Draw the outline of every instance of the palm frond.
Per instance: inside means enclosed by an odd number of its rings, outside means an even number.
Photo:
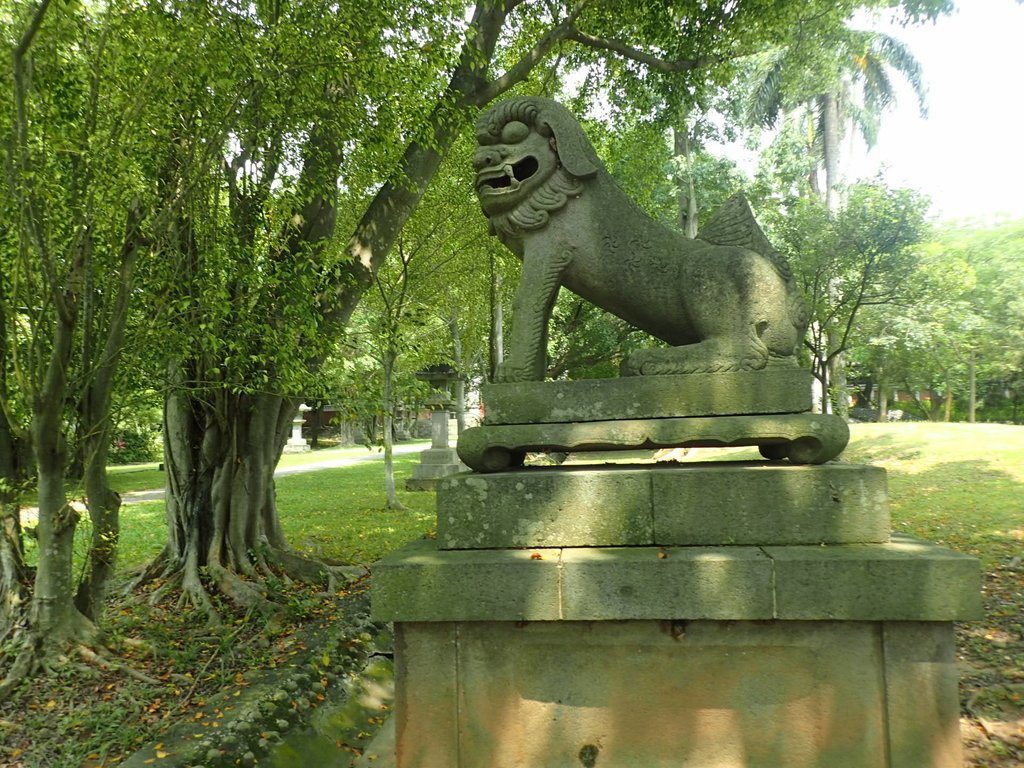
[[[855,104],[850,104],[850,118],[861,134],[868,148],[872,148],[877,142],[880,125],[880,114],[877,110],[865,108]]]
[[[825,132],[825,118],[823,98],[819,96],[811,100],[808,106],[807,131],[807,145],[811,156],[821,162],[825,154],[825,146],[824,142]]]
[[[868,43],[869,58],[873,58],[899,72],[912,88],[917,98],[920,112],[923,117],[927,115],[927,91],[921,66],[906,44],[894,37],[883,33],[874,32],[869,34]]]
[[[770,129],[774,127],[783,111],[784,101],[783,79],[786,63],[787,49],[779,47],[769,50],[760,55],[752,79],[753,86],[748,90],[743,107],[746,123]]]
[[[895,91],[884,62],[874,57],[866,57],[862,74],[864,100],[866,108],[881,112],[892,104],[895,100]]]

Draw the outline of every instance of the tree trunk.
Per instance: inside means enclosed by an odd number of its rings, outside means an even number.
[[[503,350],[504,346],[503,327],[503,304],[501,298],[502,277],[501,272],[497,269],[496,258],[492,252],[490,256],[491,277],[490,288],[490,304],[489,355],[489,381],[494,382],[498,367],[503,361],[504,357]]]
[[[190,378],[180,365],[170,368],[171,385],[165,401],[164,417],[167,515],[169,540],[165,554],[168,573],[181,575],[184,593],[195,605],[205,608],[213,621],[217,619],[200,578],[200,569],[205,567],[217,588],[241,605],[274,614],[276,610],[255,587],[234,575],[240,573],[257,580],[272,573],[270,565],[287,557],[286,542],[279,521],[274,490],[274,471],[290,431],[298,401],[270,394],[235,394],[225,390],[196,394],[174,384]]]
[[[25,474],[20,441],[8,421],[4,409],[0,406],[0,640],[18,618],[27,596],[23,586],[28,576],[24,555],[22,532],[20,520],[20,490]],[[3,366],[3,330],[0,330],[0,366]],[[0,382],[0,399],[6,395],[2,391],[4,385]],[[3,368],[0,368],[0,379],[3,375]]]
[[[91,373],[82,394],[79,409],[80,430],[84,457],[83,476],[92,531],[87,557],[88,569],[76,592],[75,603],[79,611],[94,622],[101,614],[108,584],[114,573],[120,532],[119,522],[120,496],[110,488],[107,476],[107,462],[111,428],[110,417],[115,376],[123,348],[135,265],[142,238],[140,230],[143,215],[137,200],[128,211],[125,235],[119,261],[120,269],[118,288],[109,316],[105,342],[99,355],[94,354],[93,340],[101,337],[94,313],[89,312],[83,320],[83,337],[90,337],[90,342],[84,345],[82,368]]]
[[[888,422],[888,402],[889,386],[884,377],[884,369],[879,368],[877,374],[877,382],[876,386],[878,394],[877,396],[879,409],[878,422]]]
[[[393,454],[393,382],[394,368],[398,355],[392,348],[385,352],[383,359],[383,390],[382,394],[384,465],[385,479],[386,505],[387,509],[398,509],[403,510],[408,508],[398,498],[395,484]]]
[[[829,356],[828,362],[830,385],[827,391],[832,405],[830,412],[847,419],[849,415],[849,398],[847,390],[847,382],[845,360],[845,352],[835,352]],[[828,335],[830,349],[839,344],[838,333],[830,329]]]
[[[453,361],[454,367],[458,377],[454,383],[454,409],[458,435],[462,434],[466,427],[464,363],[462,351],[461,335],[459,325],[459,317],[457,306],[449,320],[449,327],[452,339]]]
[[[680,179],[677,183],[677,201],[680,230],[690,239],[696,239],[698,231],[698,206],[693,172],[690,134],[685,116],[679,119],[680,125],[673,127],[674,149],[675,154],[684,158],[687,177],[685,183]]]
[[[64,488],[64,468],[66,457],[63,435],[58,432],[48,432],[40,426],[33,429],[39,464],[38,475],[38,500],[39,516],[36,531],[40,556],[36,571],[31,608],[31,626],[41,642],[50,648],[59,648],[63,643],[76,638],[84,625],[73,601],[72,565],[74,531],[80,515],[69,505]],[[60,408],[54,405],[54,410],[60,412]]]
[[[840,180],[839,158],[841,138],[841,129],[838,98],[833,94],[827,93],[820,97],[820,107],[822,111],[823,133],[823,160],[825,172],[825,200],[828,210],[833,213],[838,210],[841,202],[840,193]]]
[[[76,249],[72,266],[64,283],[68,287],[61,292],[54,318],[53,344],[44,376],[32,398],[32,438],[38,473],[38,521],[36,532],[39,554],[29,618],[32,636],[28,640],[39,648],[43,659],[70,641],[91,639],[92,625],[75,607],[73,583],[73,548],[74,534],[79,515],[69,504],[64,487],[67,453],[65,433],[65,408],[68,386],[68,371],[72,355],[78,309],[76,290],[81,287],[81,278],[87,263],[87,243]]]
[[[22,484],[28,475],[24,440],[9,421],[6,408],[9,402],[9,390],[6,377],[8,370],[6,300],[4,292],[4,280],[0,278],[0,641],[15,623],[28,597],[23,585],[29,576],[24,557],[20,510],[20,500]]]
[[[969,375],[969,394],[968,423],[975,423],[976,415],[977,394],[976,379],[976,367],[973,349],[970,354],[968,365]]]
[[[319,446],[319,436],[322,430],[323,422],[323,403],[319,400],[308,413],[309,419],[310,445],[311,449],[316,450]]]
[[[829,395],[830,375],[826,345],[827,335],[818,321],[812,321],[809,326],[810,340],[806,342],[810,352],[812,373],[818,383],[820,390],[812,401],[812,411],[816,413],[830,413],[830,399]]]

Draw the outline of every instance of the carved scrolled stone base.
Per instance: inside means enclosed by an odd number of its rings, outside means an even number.
[[[849,430],[844,420],[838,416],[806,413],[790,414],[651,419],[629,419],[609,421],[555,424],[487,425],[468,429],[460,436],[458,450],[461,461],[477,472],[495,472],[521,465],[526,452],[628,450],[654,448],[758,446],[764,456],[770,459],[787,459],[796,464],[821,464],[838,456],[848,443]]]

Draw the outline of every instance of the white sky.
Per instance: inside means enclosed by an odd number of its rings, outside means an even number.
[[[921,65],[928,88],[928,119],[919,117],[915,96],[905,87],[896,106],[883,116],[878,142],[871,152],[856,161],[851,176],[870,177],[883,167],[890,185],[913,187],[932,197],[932,213],[941,219],[990,218],[1001,212],[1024,219],[1024,9],[1024,5],[1013,0],[958,0],[959,11],[932,24],[905,27],[872,25],[906,42]]]

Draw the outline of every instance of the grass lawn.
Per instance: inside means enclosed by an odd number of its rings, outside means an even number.
[[[435,526],[435,497],[433,493],[404,491],[404,482],[419,461],[417,454],[394,457],[398,496],[409,511],[384,509],[383,464],[380,460],[350,466],[282,477],[276,481],[281,522],[288,541],[299,550],[315,556],[350,563],[370,564],[392,550],[424,535]]]
[[[985,619],[957,627],[958,657],[960,661],[962,702],[968,716],[962,720],[968,766],[1024,766],[1024,427],[999,425],[937,424],[914,423],[894,425],[854,425],[852,441],[843,459],[881,465],[888,470],[893,528],[977,556],[982,561]]]
[[[383,462],[378,460],[363,462],[349,466],[284,476],[276,479],[281,523],[288,541],[299,551],[316,557],[353,564],[370,564],[388,552],[424,535],[434,524],[434,494],[404,491],[404,481],[420,458],[415,453],[394,458],[399,499],[408,507],[408,511],[385,509]],[[158,554],[166,540],[163,501],[127,504],[122,507],[120,563],[122,568],[129,569],[145,564]]]
[[[979,556],[985,571],[985,619],[957,628],[958,653],[961,665],[965,766],[1024,766],[1024,489],[1024,426],[915,424],[853,425],[851,442],[843,460],[879,464],[888,470],[893,528]],[[109,670],[95,677],[68,671],[37,681],[24,694],[0,705],[0,766],[67,768],[109,766],[144,740],[156,738],[170,724],[191,715],[196,702],[275,660],[301,627],[326,610],[311,594],[296,588],[289,599],[295,610],[293,624],[270,630],[253,616],[235,615],[220,631],[196,631],[197,614],[168,601],[149,607],[144,596],[115,597],[104,621],[115,656],[165,682],[157,688]],[[285,533],[294,547],[314,556],[352,563],[370,563],[392,549],[428,533],[434,525],[434,494],[399,491],[409,511],[384,510],[382,463],[375,461],[278,478],[278,504]],[[127,571],[151,560],[165,541],[162,501],[127,505],[122,510],[121,568]],[[153,466],[113,468],[112,475],[120,490],[160,487],[163,479]],[[216,660],[189,691],[172,675],[200,667],[211,657]],[[396,473],[400,489],[418,456],[396,456]],[[723,451],[729,458],[755,458],[749,450]],[[332,458],[335,450],[315,453],[316,460]],[[285,459],[308,461],[311,454]],[[358,456],[366,448],[346,449]]]
[[[157,462],[125,465],[113,465],[108,468],[108,478],[114,491],[122,493],[150,490],[164,487],[165,475]],[[325,462],[337,459],[365,457],[379,449],[368,449],[364,446],[346,446],[325,448],[305,453],[283,454],[277,468],[286,468],[316,462]],[[68,493],[73,498],[83,496],[83,491],[80,485],[71,483],[68,487]],[[35,494],[28,494],[23,501],[28,505],[35,505]],[[423,448],[428,447],[428,443],[424,443]]]

